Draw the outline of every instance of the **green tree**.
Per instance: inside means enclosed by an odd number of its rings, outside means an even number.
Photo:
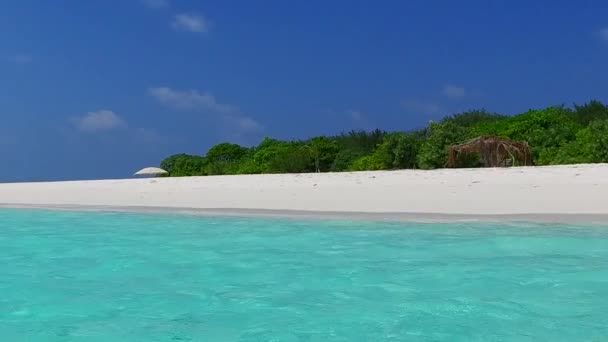
[[[394,132],[384,136],[383,141],[371,155],[364,155],[357,158],[350,168],[352,170],[362,170],[366,168],[373,170],[404,169],[417,167],[417,158],[422,140],[422,136],[416,133],[410,134],[399,132]]]
[[[503,120],[498,121],[490,124],[486,123],[478,125],[472,128],[473,135],[495,135],[514,140],[527,142],[531,148],[535,162],[540,165],[552,164],[557,155],[558,150],[562,147],[575,140],[577,132],[582,128],[573,118],[572,110],[559,105],[541,110],[531,110],[525,113]]]
[[[573,109],[562,106],[555,106],[537,110],[530,110],[522,114],[510,117],[481,110],[468,111],[450,116],[439,122],[409,133],[401,132],[388,133],[379,129],[371,132],[353,131],[333,137],[315,137],[305,141],[282,141],[266,137],[255,148],[247,148],[235,144],[223,143],[212,147],[204,157],[181,154],[170,156],[161,162],[161,167],[169,171],[170,176],[221,174],[265,173],[395,169],[410,168],[441,168],[446,164],[448,147],[478,136],[493,135],[513,140],[526,142],[530,145],[536,165],[551,164],[597,162],[608,162],[608,107],[596,100],[582,105],[574,105]],[[478,156],[466,156],[461,165],[480,166]]]
[[[361,131],[352,131],[338,135],[335,139],[338,145],[340,150],[348,150],[360,152],[366,154],[373,152],[379,144],[383,141],[384,137],[387,133],[380,130],[375,130],[371,132]]]
[[[586,148],[590,156],[589,162],[596,163],[604,163],[608,162],[608,120],[598,120],[590,123],[586,131],[581,132],[579,136]]]
[[[251,158],[246,160],[246,163],[242,166],[244,170],[254,173],[289,173],[312,172],[314,165],[310,149],[305,143],[297,141],[285,142],[274,139],[266,138],[254,149]]]
[[[588,127],[579,131],[575,141],[571,142],[562,148],[557,152],[554,164],[593,163],[604,163],[608,162],[608,120],[597,120],[590,123]]]
[[[242,158],[248,154],[249,149],[241,146],[237,144],[227,143],[222,143],[214,146],[208,151],[206,155],[206,159],[210,162],[234,162],[238,161]]]
[[[448,117],[442,120],[442,122],[450,122],[459,126],[466,127],[466,128],[481,124],[482,123],[492,123],[508,118],[507,116],[495,113],[488,112],[484,109],[479,110],[471,110],[456,114]]]
[[[335,172],[340,172],[345,171],[352,170],[354,162],[359,159],[365,156],[366,154],[364,151],[347,149],[342,149],[337,153],[335,158],[331,166],[330,171]]]
[[[280,145],[284,144],[285,142],[280,141],[280,140],[268,137],[265,137],[258,145],[256,148],[256,149],[261,150],[274,147]]]
[[[272,173],[276,172],[271,166],[272,161],[276,158],[280,151],[286,148],[289,143],[270,138],[266,138],[255,148],[251,159],[248,163],[247,167],[249,170],[253,170],[260,173]]]
[[[314,163],[314,168],[316,172],[326,172],[330,170],[333,163],[339,151],[336,141],[326,137],[320,136],[322,137],[316,137],[312,139],[308,142],[307,146],[310,152],[310,156]]]
[[[244,158],[239,162],[237,167],[235,171],[237,175],[238,174],[260,174],[264,172],[264,171],[261,166],[257,163],[256,163],[254,157],[253,159],[254,153],[251,154],[251,155]]]
[[[582,105],[578,105],[574,104],[574,110],[572,114],[575,121],[584,126],[587,126],[590,122],[598,120],[603,120],[608,119],[608,107],[601,102],[596,100],[593,100],[589,102]]]
[[[467,129],[450,121],[439,123],[431,123],[428,137],[422,142],[417,158],[417,162],[420,167],[426,169],[443,168],[447,160],[447,151],[449,147],[454,144],[460,143],[467,139],[468,135]]]
[[[226,143],[222,143],[214,146],[208,151],[205,157],[206,159],[206,165],[205,169],[207,174],[212,175],[217,175],[236,174],[239,169],[239,164],[243,158],[244,158],[249,154],[250,150],[237,144]]]
[[[161,168],[171,173],[171,172],[180,159],[191,157],[186,154],[175,154],[162,160],[160,164],[160,168]]]
[[[358,160],[366,156],[371,155],[382,142],[387,132],[380,130],[375,130],[370,132],[362,131],[351,131],[347,133],[343,133],[337,136],[333,140],[336,142],[338,150],[330,167],[329,170],[336,172],[353,170],[354,163]]]
[[[286,144],[276,149],[273,157],[269,162],[268,167],[271,173],[298,173],[313,172],[313,160],[309,148],[302,144]]]
[[[385,169],[385,165],[383,160],[381,160],[378,155],[370,155],[364,156],[354,161],[354,162],[348,171],[370,171],[381,170]]]
[[[204,170],[205,164],[205,160],[203,157],[184,154],[177,154],[164,159],[159,166],[169,172],[169,176],[173,176],[177,177],[184,176],[198,176],[206,174]]]
[[[397,132],[386,135],[382,143],[378,147],[374,153],[376,159],[382,162],[384,169],[396,169],[417,168],[417,159],[422,140],[417,134],[408,134],[400,132]]]

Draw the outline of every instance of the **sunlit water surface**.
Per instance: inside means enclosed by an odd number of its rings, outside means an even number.
[[[15,210],[0,210],[0,335],[3,341],[458,341],[608,341],[608,227],[580,227],[515,224],[411,224],[222,218],[161,215]]]

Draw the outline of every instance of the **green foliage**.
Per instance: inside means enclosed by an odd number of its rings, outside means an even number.
[[[246,158],[241,162],[241,166],[235,173],[289,173],[312,172],[314,163],[310,147],[301,142],[284,142],[274,139],[266,138],[256,147],[252,149],[251,156]]]
[[[258,171],[257,173],[278,173],[279,171],[275,169],[277,164],[276,160],[283,158],[285,153],[296,146],[302,144],[290,142],[283,142],[274,139],[266,138],[255,148],[249,167],[253,170]]]
[[[341,150],[349,150],[367,154],[372,153],[379,144],[382,143],[384,137],[387,133],[380,130],[376,130],[371,132],[359,131],[351,131],[348,133],[343,133],[335,138],[336,142]]]
[[[237,144],[226,143],[222,143],[212,147],[206,154],[206,159],[210,162],[236,162],[245,156],[246,156],[249,150],[248,149]]]
[[[236,174],[238,169],[240,165],[235,162],[215,161],[217,162],[208,162],[205,167],[205,173],[208,175],[225,175]]]
[[[608,119],[608,107],[599,101],[593,100],[583,105],[574,105],[574,112],[572,113],[573,119],[583,126],[587,126],[590,122],[598,120],[604,120]]]
[[[530,110],[517,116],[505,116],[482,110],[473,110],[452,115],[417,131],[388,133],[379,129],[371,132],[352,131],[333,137],[320,136],[304,141],[282,141],[266,137],[258,146],[249,148],[229,143],[223,143],[213,146],[204,157],[179,154],[162,160],[161,167],[169,171],[169,176],[183,176],[229,174],[289,173],[311,172],[377,170],[416,168],[434,169],[444,167],[447,159],[447,150],[450,146],[478,136],[494,135],[513,140],[526,142],[530,145],[535,163],[541,165],[572,163],[608,162],[608,107],[598,101],[592,101],[583,105],[574,105],[573,110],[560,105],[538,110]],[[460,164],[469,167],[481,167],[478,155],[462,155]]]
[[[267,137],[263,139],[257,147],[258,150],[261,150],[273,147],[279,145],[286,143],[273,138],[271,138]]]
[[[422,142],[418,136],[414,134],[399,134],[387,140],[389,154],[392,158],[391,167],[395,169],[412,168],[417,168],[417,158]]]
[[[238,167],[235,172],[237,174],[260,174],[264,172],[262,168],[259,164],[255,162],[255,161],[252,155],[251,157],[246,158],[240,163],[239,163]]]
[[[314,167],[316,172],[326,172],[330,170],[335,159],[339,151],[338,145],[335,140],[330,139],[326,137],[315,137],[308,142],[307,147],[309,148],[310,156],[314,163]]]
[[[478,125],[474,135],[496,135],[510,139],[520,141],[526,141],[530,146],[535,160],[537,164],[542,165],[551,164],[556,155],[558,149],[574,140],[578,131],[581,127],[573,118],[573,112],[569,109],[561,107],[550,107],[543,110],[531,110],[523,114],[493,123],[489,125]]]
[[[608,120],[592,121],[587,128],[579,133],[576,140],[580,140],[580,144],[585,147],[584,153],[585,151],[589,157],[589,161],[593,163],[604,163],[608,162]]]
[[[169,172],[169,176],[177,177],[182,176],[194,176],[207,175],[204,171],[205,162],[205,158],[198,156],[189,155],[183,154],[177,154],[167,158],[161,162],[160,167]]]
[[[441,123],[431,123],[430,128],[429,135],[422,144],[417,159],[417,163],[421,168],[428,169],[443,168],[447,160],[447,149],[454,144],[460,143],[467,139],[467,129],[451,121],[446,121]]]
[[[310,151],[308,147],[299,143],[293,143],[289,144],[285,144],[276,148],[275,148],[273,157],[269,160],[268,169],[273,173],[296,173],[313,172],[313,159]]]
[[[330,171],[335,172],[339,172],[351,170],[353,165],[355,161],[366,155],[365,152],[356,150],[342,149],[337,154],[331,166]]]
[[[249,149],[236,144],[226,143],[222,143],[212,147],[207,153],[205,158],[206,160],[206,165],[205,170],[208,175],[216,175],[235,174],[239,167],[239,162],[249,153]]]
[[[556,156],[554,164],[594,163],[604,163],[608,162],[608,120],[600,120],[596,121],[592,121],[587,128],[580,130],[577,135],[575,141],[571,142],[556,152]]]
[[[484,109],[480,110],[472,110],[461,113],[455,114],[446,118],[441,121],[444,122],[450,122],[459,126],[467,128],[484,123],[493,123],[501,120],[507,118],[507,116],[489,112]]]
[[[376,155],[367,155],[355,160],[351,167],[350,166],[349,171],[368,171],[381,170],[385,169],[385,165],[383,161]]]
[[[397,132],[386,135],[383,141],[374,152],[372,156],[376,165],[382,165],[381,169],[397,169],[416,168],[417,164],[417,158],[421,143],[421,138],[413,134],[408,134],[400,132]]]

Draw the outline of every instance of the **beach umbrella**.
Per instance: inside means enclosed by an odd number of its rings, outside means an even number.
[[[133,175],[138,176],[152,176],[165,175],[169,173],[167,171],[160,168],[154,167],[149,167],[142,169],[141,169]]]

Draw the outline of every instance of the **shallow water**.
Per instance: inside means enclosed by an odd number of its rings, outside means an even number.
[[[0,335],[4,341],[420,341],[605,341],[608,337],[608,227],[577,227],[540,225],[404,224],[189,217],[185,216],[63,212],[0,209]]]

